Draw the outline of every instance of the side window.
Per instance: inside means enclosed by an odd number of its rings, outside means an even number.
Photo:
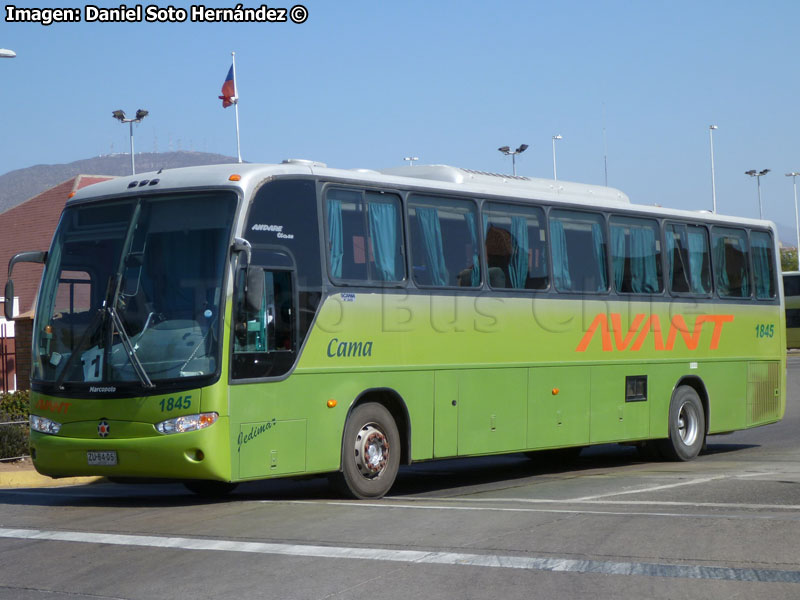
[[[403,232],[399,197],[395,195],[357,190],[331,189],[326,193],[327,237],[330,274],[334,280],[369,282],[399,282],[405,280],[405,270],[403,254]]]
[[[553,279],[557,290],[564,292],[604,292],[608,290],[607,262],[607,252],[603,218],[602,215],[562,210],[550,210],[550,233],[553,268]]]
[[[273,377],[285,374],[294,362],[296,351],[296,316],[292,271],[265,269],[253,267],[238,272],[235,305],[233,377],[239,379]]]
[[[775,281],[775,262],[774,245],[772,237],[768,232],[754,232],[751,233],[751,243],[752,265],[755,289],[755,295],[757,299],[770,299],[775,298],[776,294]]]
[[[610,217],[610,235],[613,276],[616,290],[621,293],[651,294],[663,292],[661,257],[660,230],[657,221],[645,219],[622,217]]]
[[[543,210],[536,207],[526,207],[493,203],[486,203],[483,213],[483,225],[489,286],[496,289],[546,289],[548,285],[548,266],[545,219]]]
[[[711,274],[708,233],[704,227],[684,224],[668,224],[665,230],[665,236],[667,260],[667,276],[671,292],[678,294],[691,294],[703,296],[711,295]]]
[[[800,296],[800,274],[783,274],[783,279],[784,293],[785,297]]]
[[[91,321],[95,313],[90,310],[92,305],[92,293],[98,291],[92,289],[92,282],[89,273],[82,271],[69,271],[65,270],[60,272],[53,308],[53,318],[47,323],[52,331],[42,334],[43,339],[52,340],[50,350],[64,354],[72,353],[80,340],[81,334]]]
[[[480,235],[475,204],[471,201],[417,196],[411,196],[408,205],[411,252],[414,282],[422,286],[455,287],[478,287],[481,283],[479,252]]]
[[[82,271],[62,271],[60,275],[54,308],[54,313],[68,314],[73,315],[77,313],[84,313],[89,311],[91,307],[92,283],[89,273]]]
[[[715,285],[720,297],[738,298],[751,297],[749,274],[749,265],[747,234],[745,230],[730,228],[714,227],[712,230],[713,258],[715,278]]]

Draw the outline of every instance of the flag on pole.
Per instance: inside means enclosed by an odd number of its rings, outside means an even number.
[[[222,101],[223,108],[226,108],[236,103],[237,98],[236,95],[234,69],[233,65],[231,67],[221,89],[223,95],[219,96]]]

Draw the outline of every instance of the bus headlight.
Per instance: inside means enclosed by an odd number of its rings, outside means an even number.
[[[62,424],[47,418],[31,414],[29,417],[30,428],[35,431],[47,434],[56,435],[60,430]]]
[[[161,422],[156,425],[156,429],[163,434],[170,434],[194,431],[206,428],[214,424],[220,415],[213,413],[205,413],[181,416]]]

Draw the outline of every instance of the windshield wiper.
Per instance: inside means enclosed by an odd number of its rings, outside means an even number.
[[[106,310],[111,317],[114,326],[118,332],[125,351],[138,377],[145,388],[155,388],[138,356],[129,336],[121,320],[113,307],[107,307]]]

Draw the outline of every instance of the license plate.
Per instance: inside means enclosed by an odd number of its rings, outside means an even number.
[[[117,451],[87,451],[88,465],[93,466],[117,466]]]

